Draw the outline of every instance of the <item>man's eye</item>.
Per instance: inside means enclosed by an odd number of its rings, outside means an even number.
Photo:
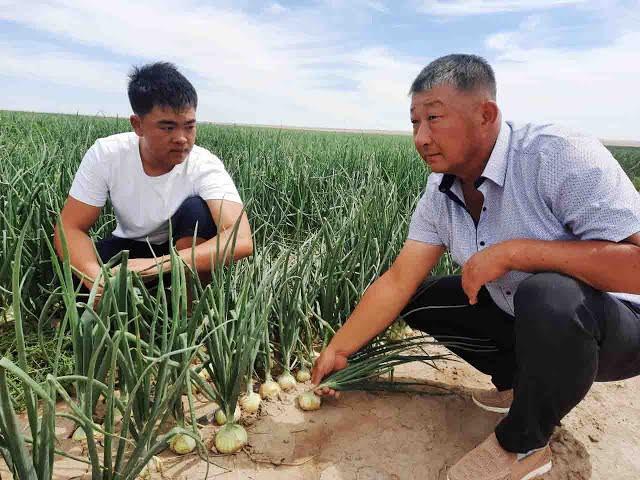
[[[436,120],[434,119],[439,118],[439,116],[435,115],[429,115],[428,118],[429,121]]]
[[[173,129],[173,127],[171,126],[165,126],[160,128],[163,130],[166,131],[172,131]]]

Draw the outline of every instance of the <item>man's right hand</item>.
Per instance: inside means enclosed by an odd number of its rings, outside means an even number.
[[[339,352],[336,352],[331,346],[327,346],[321,353],[315,362],[312,371],[312,385],[319,385],[323,378],[335,371],[343,369],[347,366],[347,356]],[[327,395],[339,398],[340,393],[327,387],[323,387],[322,389],[317,389],[316,393],[320,395]]]
[[[357,351],[369,341],[384,330],[395,320],[421,283],[425,280],[444,252],[444,247],[411,240],[407,240],[399,255],[387,272],[369,286],[353,312],[332,338],[330,344],[324,350],[315,362],[312,373],[312,383],[318,386],[324,377],[335,371],[347,367],[347,356]],[[316,393],[337,396],[336,392],[329,388],[316,389]]]

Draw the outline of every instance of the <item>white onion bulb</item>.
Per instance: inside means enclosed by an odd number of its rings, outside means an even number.
[[[176,434],[171,440],[169,445],[171,450],[175,453],[181,455],[187,454],[193,451],[196,447],[196,440],[190,436],[183,434]]]
[[[81,427],[77,427],[72,436],[73,441],[82,441],[86,440],[87,437],[85,432],[83,428]]]
[[[233,423],[224,425],[215,435],[214,443],[217,451],[223,454],[229,454],[237,452],[247,444],[248,440],[246,429],[237,424]]]
[[[214,416],[215,422],[219,425],[225,425],[227,422],[227,418],[225,413],[222,408],[218,408],[215,412]],[[237,404],[234,413],[234,422],[236,422],[240,419],[241,415],[241,410]]]
[[[277,381],[282,390],[287,391],[295,388],[296,382],[295,378],[289,372],[285,372],[278,377]]]
[[[137,480],[151,480],[152,476],[152,473],[158,473],[162,474],[162,462],[160,458],[154,455],[151,460],[147,464],[138,475]]]
[[[272,380],[267,380],[261,385],[259,389],[259,393],[262,399],[276,399],[281,390],[280,386]]]
[[[261,400],[260,395],[254,392],[242,396],[240,400],[240,404],[243,410],[249,413],[253,413],[257,412],[260,406]]]
[[[397,342],[395,341],[400,341],[404,339],[404,326],[401,321],[397,321],[388,328],[387,333],[387,338],[392,341]]]
[[[317,395],[312,391],[307,391],[298,396],[298,404],[301,409],[305,411],[309,411],[318,410],[321,406],[321,397]]]
[[[72,436],[73,441],[85,441],[87,440],[87,436],[85,430],[81,427],[77,427]],[[104,435],[100,432],[94,430],[93,434],[94,438],[94,440],[99,440],[103,439]]]
[[[311,375],[308,369],[304,367],[303,367],[297,371],[296,376],[296,380],[301,383],[305,383],[311,379]]]

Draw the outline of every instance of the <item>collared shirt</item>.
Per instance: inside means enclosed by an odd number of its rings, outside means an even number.
[[[473,254],[497,243],[511,239],[564,240],[601,240],[619,242],[640,231],[640,196],[619,164],[597,139],[570,132],[554,125],[517,125],[504,121],[490,157],[475,187],[484,195],[484,202],[477,225],[466,207],[460,179],[450,174],[430,173],[425,191],[411,218],[408,239],[447,247],[457,265],[463,265]],[[486,286],[496,304],[507,313],[514,315],[513,299],[519,283],[532,274],[520,271],[511,271]],[[609,292],[617,297],[640,304],[640,295]]]

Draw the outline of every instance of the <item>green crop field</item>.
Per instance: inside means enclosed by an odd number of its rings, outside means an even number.
[[[221,158],[234,179],[245,202],[256,238],[256,247],[296,244],[314,234],[324,225],[333,230],[347,229],[357,238],[369,238],[391,249],[391,258],[402,243],[409,215],[424,185],[427,173],[415,151],[409,136],[333,133],[201,125],[198,132],[198,144],[211,150]],[[28,267],[23,275],[22,291],[27,315],[36,315],[55,283],[45,239],[51,237],[54,223],[66,197],[76,169],[84,153],[97,138],[129,130],[128,120],[77,116],[0,112],[0,288],[0,312],[9,305],[8,288],[16,240],[21,231],[26,230],[24,259]],[[635,183],[640,188],[640,147],[610,147],[612,152]],[[92,232],[95,238],[100,238],[114,229],[114,218],[107,209]],[[371,272],[378,272],[388,264],[387,258]]]
[[[391,251],[370,273],[377,273],[397,251],[403,240],[408,217],[423,187],[427,174],[408,137],[339,134],[201,125],[198,131],[198,144],[211,150],[221,158],[234,179],[245,202],[255,236],[256,248],[295,245],[320,232],[322,226],[331,230],[331,236],[348,233],[355,238],[366,238],[379,249]],[[97,138],[129,130],[128,120],[55,115],[0,112],[0,238],[3,253],[0,265],[0,306],[8,306],[7,294],[16,240],[19,234],[26,230],[24,258],[26,267],[22,287],[27,315],[36,314],[55,284],[45,239],[51,237],[54,223],[66,197],[76,169],[84,153]],[[110,232],[116,226],[108,209],[92,232],[97,239]],[[350,245],[334,246],[347,252]]]
[[[129,130],[128,120],[61,115],[0,112],[0,355],[0,453],[16,472],[39,471],[38,478],[50,478],[54,446],[55,414],[37,421],[39,407],[54,413],[56,400],[65,402],[75,423],[87,434],[88,458],[95,478],[135,478],[154,455],[180,436],[191,436],[203,451],[192,409],[184,407],[180,398],[184,392],[191,406],[191,387],[198,388],[220,405],[220,414],[232,419],[238,400],[251,398],[254,380],[270,384],[272,373],[284,375],[309,368],[314,356],[346,318],[368,285],[389,266],[404,242],[410,215],[425,185],[428,173],[408,136],[337,133],[207,125],[199,125],[197,143],[218,155],[233,177],[246,206],[254,234],[254,255],[231,266],[214,269],[212,283],[204,286],[182,263],[175,260],[168,285],[149,286],[123,267],[115,276],[105,267],[105,292],[100,305],[74,292],[69,265],[56,259],[51,246],[53,228],[83,154],[97,138]],[[395,331],[377,340],[354,361],[354,379],[391,370],[393,354],[429,341]],[[640,148],[612,147],[611,151],[640,189]],[[13,409],[26,408],[29,415],[31,445],[11,424]],[[220,453],[233,446],[230,438],[242,437],[230,419],[215,445]],[[91,233],[96,240],[108,234],[116,225],[108,207]],[[445,255],[437,271],[452,272],[456,268]],[[95,419],[95,406],[99,401],[107,405],[104,418]],[[353,386],[347,374],[333,379],[339,387]],[[99,449],[95,446],[97,435],[105,435]],[[158,430],[159,425],[169,422],[172,430]],[[121,442],[142,446],[132,450]],[[17,478],[34,478],[23,472]]]

